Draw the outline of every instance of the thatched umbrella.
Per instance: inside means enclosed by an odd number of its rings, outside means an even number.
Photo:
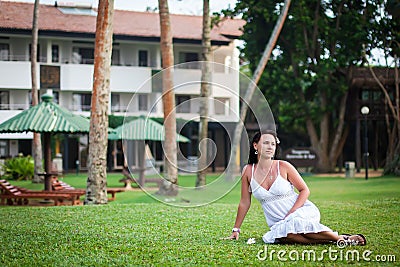
[[[138,117],[114,129],[114,133],[109,133],[109,140],[121,140],[146,141],[165,141],[165,130],[163,125],[149,118],[142,117]],[[139,167],[139,184],[144,185],[145,158],[146,154],[144,148],[142,152],[142,158],[141,162],[142,166]],[[177,142],[190,142],[190,140],[184,136],[177,134]]]
[[[51,191],[51,134],[56,133],[88,133],[90,126],[90,120],[82,116],[73,114],[73,113],[66,109],[61,107],[52,101],[53,95],[45,94],[41,96],[42,102],[35,106],[33,106],[0,124],[0,133],[36,132],[43,134],[45,173],[45,190]]]

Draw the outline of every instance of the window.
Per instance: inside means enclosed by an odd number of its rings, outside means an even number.
[[[181,52],[179,55],[180,59],[180,63],[187,62],[197,61],[199,60],[199,56],[198,53],[190,52]]]
[[[215,98],[214,101],[214,111],[216,115],[229,115],[229,99],[225,98]]]
[[[0,156],[1,158],[5,158],[9,156],[9,147],[8,140],[0,140]]]
[[[54,92],[52,92],[53,98],[53,102],[59,104],[59,92],[52,91]]]
[[[114,112],[119,112],[120,110],[120,95],[118,94],[113,94],[112,92],[111,97],[111,111]]]
[[[90,8],[86,7],[81,7],[77,6],[79,7],[59,7],[58,9],[64,14],[78,15],[82,15],[97,16],[97,12],[94,10]]]
[[[113,65],[118,65],[122,64],[120,62],[120,51],[116,49],[114,49],[112,50],[111,63]]]
[[[82,47],[73,47],[73,55],[72,62],[75,64],[93,64],[94,62],[94,48]]]
[[[85,93],[81,93],[83,94],[73,94],[73,105],[72,109],[75,111],[90,111],[91,105],[91,94]]]
[[[148,95],[143,94],[139,94],[138,99],[139,112],[140,111],[147,111],[148,109]]]
[[[147,67],[149,65],[148,62],[148,51],[144,50],[139,50],[138,55],[138,65],[141,66]]]
[[[0,43],[0,61],[8,61],[9,59],[9,44],[4,43]]]
[[[52,45],[52,62],[55,63],[59,62],[59,46],[57,45]]]
[[[186,95],[176,95],[176,109],[177,113],[190,113],[190,96]]]
[[[40,62],[40,46],[38,43],[37,48],[37,62]],[[32,50],[32,46],[30,43],[29,45],[29,62],[31,59]]]
[[[8,110],[10,109],[9,102],[9,92],[7,91],[0,91],[0,110]]]
[[[183,66],[182,67],[182,68],[189,69],[200,69],[200,65],[196,62],[199,61],[199,54],[194,52],[180,52],[179,55],[179,63],[195,62],[197,63],[186,64]]]

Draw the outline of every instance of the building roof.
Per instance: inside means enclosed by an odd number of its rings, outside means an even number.
[[[96,16],[71,14],[64,14],[59,8],[52,5],[40,5],[39,14],[39,28],[40,34],[49,33],[60,33],[69,35],[80,34],[85,34],[94,35],[96,28]],[[159,17],[159,13],[149,12],[141,12],[121,10],[114,10],[114,39],[123,38],[138,37],[143,39],[152,38],[159,38],[160,34]],[[30,31],[32,28],[33,12],[33,3],[28,3],[0,1],[0,31]],[[202,32],[202,16],[170,14],[172,34],[174,39],[188,40],[197,41],[201,40]],[[236,38],[243,34],[241,30],[245,22],[239,19],[226,19],[213,28],[210,35],[212,42],[230,42],[232,38]]]

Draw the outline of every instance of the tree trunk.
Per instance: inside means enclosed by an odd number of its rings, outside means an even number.
[[[395,74],[395,87],[394,98],[393,102],[387,90],[380,80],[376,75],[373,69],[369,64],[368,60],[366,58],[366,62],[368,62],[368,67],[374,79],[385,96],[386,110],[390,109],[386,113],[386,121],[388,136],[388,150],[386,156],[386,161],[384,171],[385,174],[391,174],[400,175],[400,109],[400,99],[399,76],[397,62],[397,56],[395,56],[395,68],[394,66]],[[393,123],[390,123],[390,117],[394,118],[393,119]]]
[[[196,188],[200,188],[206,184],[207,157],[208,153],[207,148],[208,128],[209,105],[210,87],[211,73],[210,69],[211,53],[211,46],[210,35],[211,25],[209,13],[209,0],[203,0],[203,15],[202,38],[202,61],[204,61],[202,64],[201,90],[200,95],[201,99],[200,110],[199,137],[199,161],[197,177],[196,184]]]
[[[178,179],[177,162],[176,120],[175,109],[175,97],[173,85],[173,64],[174,64],[172,36],[171,27],[168,4],[168,0],[159,0],[159,6],[160,28],[161,32],[160,37],[160,42],[162,61],[162,66],[163,70],[162,74],[163,94],[162,98],[164,115],[165,138],[164,143],[165,161],[164,159],[165,173],[165,178],[157,193],[163,195],[177,195],[178,191],[177,186]]]
[[[106,204],[108,200],[107,197],[107,156],[108,134],[108,110],[110,90],[110,75],[113,29],[112,25],[114,9],[114,0],[100,0],[98,4],[98,12],[96,26],[96,33],[94,67],[93,86],[91,102],[91,112],[89,136],[88,174],[86,193],[84,204]]]
[[[252,80],[249,84],[244,98],[245,103],[250,103],[258,82],[261,77],[263,71],[268,62],[273,49],[278,39],[280,33],[283,26],[290,6],[291,0],[285,0],[285,2],[275,26],[273,31],[263,53],[263,55],[253,75]],[[231,147],[230,159],[226,176],[226,180],[233,180],[233,175],[239,174],[239,167],[236,161],[236,156],[240,142],[241,136],[243,129],[247,111],[249,107],[245,104],[241,108],[240,117],[239,121],[236,125],[234,133],[233,143]]]
[[[39,7],[39,0],[35,0],[34,6],[32,28],[32,32],[31,55],[31,72],[32,94],[32,106],[38,105],[38,92],[37,69],[37,56],[38,34],[38,29]],[[43,172],[42,156],[41,135],[38,133],[34,133],[33,136],[32,147],[32,151],[34,162],[34,172],[33,183],[39,183],[43,182],[43,177],[37,174]]]

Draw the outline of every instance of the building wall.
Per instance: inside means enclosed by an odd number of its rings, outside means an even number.
[[[119,98],[117,110],[111,110],[112,97],[110,94],[110,114],[118,115],[163,117],[162,104],[162,84],[158,84],[152,75],[161,69],[161,56],[158,42],[119,41],[114,44],[113,50],[118,50],[119,56],[117,63],[111,67],[111,78],[110,87],[114,100]],[[80,49],[87,50],[93,49],[95,40],[88,38],[71,38],[66,35],[57,37],[39,36],[39,69],[44,66],[55,66],[59,68],[59,86],[51,88],[44,88],[40,85],[40,94],[44,94],[49,89],[56,94],[60,105],[79,114],[86,116],[90,115],[89,110],[80,110],[75,106],[74,95],[81,94],[90,94],[93,84],[93,63],[79,64],[76,52]],[[9,59],[0,58],[0,91],[8,92],[9,96],[6,108],[0,110],[0,123],[28,108],[30,104],[31,82],[31,74],[29,58],[29,45],[31,41],[31,37],[27,35],[7,34],[0,34],[0,44],[9,44]],[[239,84],[238,69],[239,55],[234,42],[228,46],[213,47],[213,60],[218,63],[213,70],[210,106],[210,115],[214,121],[225,122],[236,122],[239,108]],[[198,66],[189,64],[181,68],[175,69],[174,76],[175,92],[177,96],[189,96],[190,109],[177,113],[177,118],[198,121],[200,85],[201,71]],[[174,45],[174,58],[176,65],[189,58],[196,58],[201,59],[201,45],[179,43]],[[18,154],[18,140],[20,136],[11,134],[4,140],[10,140],[8,151],[9,155],[0,156],[13,156]],[[139,66],[139,54],[140,50],[147,51],[147,66]],[[141,110],[139,103],[139,95],[145,95],[147,99],[147,110]],[[224,149],[224,136],[217,130],[217,145]],[[53,46],[58,46],[58,61],[53,63],[52,50]],[[75,157],[68,155],[70,162],[63,165],[75,169]],[[216,164],[224,166],[225,159],[218,156]],[[38,70],[37,79],[41,82],[41,74]],[[199,127],[196,122],[193,127]],[[80,147],[81,152],[85,148]]]

